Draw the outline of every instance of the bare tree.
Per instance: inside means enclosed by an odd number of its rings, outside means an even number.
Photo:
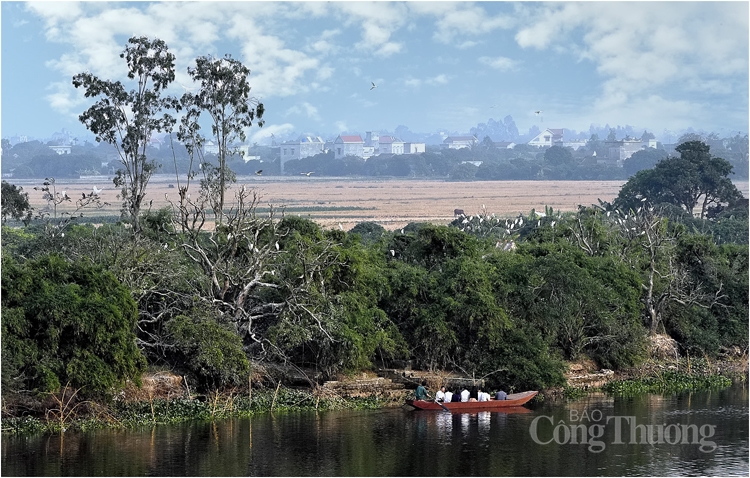
[[[235,201],[225,214],[225,222],[210,229],[205,206],[211,200],[204,191],[195,198],[181,192],[179,202],[173,201],[175,228],[179,245],[192,262],[200,267],[207,282],[203,288],[201,300],[215,309],[220,315],[233,324],[236,332],[251,344],[255,344],[265,351],[270,344],[265,333],[269,326],[285,318],[292,321],[303,320],[314,324],[328,339],[333,340],[328,328],[330,321],[321,316],[322,309],[313,297],[325,294],[325,271],[340,262],[332,241],[325,240],[312,244],[289,239],[290,230],[283,228],[272,205],[267,215],[258,215],[259,195],[243,186],[235,194]],[[282,247],[282,243],[290,244],[289,250]],[[284,353],[272,347],[280,356]]]

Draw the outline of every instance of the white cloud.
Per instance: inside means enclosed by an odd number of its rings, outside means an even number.
[[[504,29],[511,28],[516,21],[510,16],[501,14],[492,16],[479,4],[456,2],[412,2],[408,5],[413,12],[423,15],[429,15],[437,17],[433,39],[438,42],[446,44],[455,44],[457,37],[484,35],[498,29]],[[457,44],[464,48],[468,47],[465,41]]]
[[[443,85],[448,83],[448,76],[444,74],[440,74],[432,78],[425,80],[425,83],[432,85]]]
[[[344,121],[336,121],[335,124],[335,126],[338,132],[341,133],[342,133],[348,130],[349,129]]]
[[[261,128],[254,128],[249,131],[255,131],[248,136],[250,143],[258,142],[259,143],[266,139],[270,139],[272,135],[281,136],[288,134],[294,130],[294,126],[288,122],[283,124],[271,124],[273,125],[266,124]]]
[[[672,2],[592,2],[578,3],[562,2],[538,6],[534,4],[522,4],[528,24],[519,30],[515,38],[520,47],[541,50],[550,48],[562,51],[576,51],[581,60],[591,61],[602,78],[601,93],[594,110],[610,118],[617,112],[631,119],[636,113],[641,119],[633,118],[633,124],[642,122],[652,114],[660,118],[684,118],[688,122],[700,123],[687,107],[692,101],[669,98],[690,98],[695,92],[730,95],[747,95],[748,46],[747,39],[748,3],[723,3],[721,9],[715,9],[710,3],[698,2],[680,3],[678,7]],[[667,108],[668,114],[660,113],[645,97],[650,98],[662,108]],[[695,102],[695,110],[701,110],[703,105]]]
[[[319,121],[321,120],[318,109],[311,104],[307,102],[303,102],[298,105],[293,106],[286,111],[285,116],[294,115],[303,115],[314,120]]]
[[[411,77],[406,78],[404,81],[405,86],[410,87],[416,88],[420,86],[421,84],[421,80]]]
[[[71,90],[68,83],[62,82],[53,82],[45,89],[49,90],[53,90],[53,92],[45,96],[49,103],[52,109],[65,114],[69,114],[73,108],[82,104],[84,98],[82,92],[78,95],[75,94],[75,90]],[[77,114],[73,116],[77,118]]]
[[[403,50],[403,44],[391,40],[392,34],[405,25],[408,18],[408,11],[405,4],[388,2],[335,2],[327,4],[332,8],[336,8],[346,27],[355,24],[360,24],[362,40],[354,45],[357,49],[370,52],[380,57],[388,57]]]
[[[475,46],[479,44],[481,42],[467,40],[457,45],[456,44],[456,48],[461,49],[468,49]]]
[[[516,69],[518,62],[509,58],[500,56],[501,57],[491,57],[483,56],[479,58],[478,57],[478,61],[492,68],[502,71],[510,71]]]

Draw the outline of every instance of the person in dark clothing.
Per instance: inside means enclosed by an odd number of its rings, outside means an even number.
[[[469,401],[477,401],[478,399],[478,388],[475,386],[473,386],[470,392],[469,399]]]
[[[458,392],[453,393],[452,400],[452,402],[461,402],[461,393],[457,391]]]
[[[426,387],[426,381],[422,381],[421,384],[417,388],[415,392],[415,399],[418,400],[427,400],[428,397]]]
[[[495,400],[506,400],[507,398],[507,393],[502,390],[498,390],[495,395]]]

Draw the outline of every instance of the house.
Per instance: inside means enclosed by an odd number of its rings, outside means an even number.
[[[493,145],[498,149],[512,149],[515,147],[516,143],[512,142],[500,141],[502,142],[493,142]]]
[[[404,142],[404,154],[417,154],[426,152],[426,147],[425,143],[418,143]]]
[[[546,129],[530,140],[527,144],[531,146],[540,147],[550,147],[554,145],[561,146],[563,145],[563,129],[561,128],[559,129]]]
[[[325,143],[319,136],[313,136],[301,135],[294,141],[286,141],[277,146],[279,151],[280,165],[280,170],[283,175],[285,162],[292,160],[298,160],[317,155],[325,151]]]
[[[656,140],[650,140],[642,141],[641,139],[627,137],[618,141],[605,141],[605,144],[608,149],[608,157],[597,160],[598,164],[607,164],[621,166],[624,161],[632,156],[636,152],[648,148],[656,148]]]
[[[577,150],[586,146],[586,140],[572,140],[568,141],[565,141],[560,145],[566,148],[570,148],[577,151]]]
[[[295,141],[286,141],[280,144],[280,155],[282,162],[295,159],[297,160],[317,155],[324,152],[325,143],[320,137],[314,136],[308,136],[302,135]]]
[[[339,135],[334,141],[333,149],[335,159],[341,159],[347,156],[356,156],[362,158],[364,157],[364,141],[360,135]]]
[[[59,155],[71,154],[71,146],[69,145],[50,145],[49,147],[55,152]]]
[[[211,141],[208,141],[204,143],[204,145],[203,150],[204,154],[211,154],[218,155],[219,151],[219,145]]]
[[[441,145],[441,148],[446,149],[455,149],[470,148],[474,146],[477,142],[476,136],[447,136]]]
[[[400,155],[404,154],[405,147],[404,149],[405,142],[395,137],[386,135],[379,138],[379,145],[378,154],[387,154]]]

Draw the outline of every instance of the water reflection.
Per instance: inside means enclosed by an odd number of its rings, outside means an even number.
[[[620,399],[598,396],[568,404],[543,406],[525,413],[503,413],[483,411],[474,413],[408,412],[400,409],[317,413],[269,414],[247,419],[144,428],[140,430],[111,430],[20,438],[6,436],[2,441],[2,475],[77,476],[193,475],[198,476],[356,476],[545,475],[748,475],[748,390],[737,386],[726,391],[659,398],[647,397]],[[550,416],[553,423],[571,423],[571,417],[593,419],[594,410],[603,416],[634,416],[639,423],[711,424],[716,427],[717,451],[703,454],[696,446],[682,445],[614,444],[611,428],[602,437],[607,449],[594,454],[584,445],[535,443],[528,432],[535,417]]]

